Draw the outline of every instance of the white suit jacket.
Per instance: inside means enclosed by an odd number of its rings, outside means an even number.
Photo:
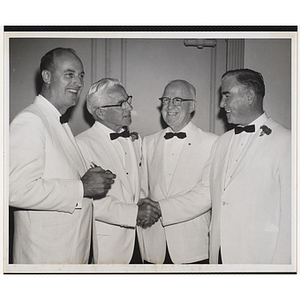
[[[201,202],[198,196],[192,191],[197,185],[200,180],[202,171],[209,157],[212,145],[218,137],[214,134],[203,131],[190,122],[189,125],[189,130],[182,149],[169,189],[167,191],[164,175],[164,145],[166,141],[164,138],[167,129],[145,137],[142,145],[143,155],[143,164],[142,193],[141,197],[147,196],[154,200],[159,202],[162,213],[162,218],[151,227],[142,230],[142,255],[145,260],[154,263],[163,263],[165,256],[167,243],[171,258],[174,263],[190,263],[208,258],[208,231],[210,223],[210,213],[211,203],[209,198]]]
[[[95,216],[98,245],[98,263],[108,263],[125,264],[129,263],[132,257],[134,246],[136,221],[138,209],[137,204],[140,193],[140,174],[141,150],[141,138],[140,138],[128,144],[132,146],[132,154],[131,158],[134,162],[133,176],[135,180],[135,188],[133,191],[121,159],[117,149],[114,145],[118,140],[111,141],[109,135],[108,128],[96,121],[93,126],[76,137],[77,142],[84,156],[87,163],[93,162],[105,169],[108,169],[117,175],[115,181],[111,188],[108,192],[106,197],[99,200],[94,201]]]
[[[231,178],[226,183],[225,176],[229,155],[229,150],[233,139],[234,131],[230,131],[221,136],[212,151],[211,163],[210,186],[212,202],[212,215],[210,247],[210,263],[218,263],[218,253],[221,245],[222,259],[224,264],[291,264],[291,139],[290,131],[271,119],[267,119],[265,123],[272,131],[270,135],[265,134],[260,136],[262,129],[257,130],[248,148],[241,159]]]
[[[62,125],[59,120],[60,114],[49,101],[40,95],[35,98],[34,103],[21,112],[13,121],[10,126],[10,179],[9,183],[10,205],[17,208],[14,214],[14,226],[13,263],[20,263],[51,264],[88,263],[91,240],[92,212],[92,203],[90,199],[83,198],[83,187],[80,178],[85,173],[86,167],[82,156],[77,146],[74,138],[67,124]],[[67,131],[62,127],[66,125]]]

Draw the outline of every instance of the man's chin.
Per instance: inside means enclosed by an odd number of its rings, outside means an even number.
[[[231,124],[235,124],[235,123],[232,119],[231,117],[227,117],[227,123]]]
[[[71,107],[72,106],[76,106],[78,104],[79,100],[79,98],[77,97],[73,97],[69,100],[70,106]]]
[[[122,127],[126,127],[125,126],[127,127],[131,125],[132,121],[131,120],[129,121],[124,122]]]

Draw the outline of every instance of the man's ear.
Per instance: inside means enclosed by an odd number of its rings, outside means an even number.
[[[196,107],[196,102],[195,101],[191,101],[190,104],[189,109],[189,113],[193,113],[191,112],[195,111]]]
[[[95,114],[97,117],[98,118],[101,120],[103,120],[105,117],[105,111],[102,109],[98,107],[95,111]]]
[[[43,70],[42,73],[42,78],[44,83],[48,85],[50,84],[51,76],[51,72],[47,70]]]
[[[246,92],[247,102],[249,106],[252,106],[254,104],[255,100],[255,93],[253,89],[248,89]]]

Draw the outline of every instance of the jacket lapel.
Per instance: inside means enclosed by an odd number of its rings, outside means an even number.
[[[135,182],[134,187],[135,185],[135,197],[134,201],[136,204],[139,200],[140,196],[140,189],[141,185],[140,180],[141,175],[140,171],[141,163],[141,139],[139,136],[139,140],[133,141],[132,143],[134,154],[133,161],[134,171],[133,169],[134,174],[134,178]]]
[[[224,155],[221,155],[219,159],[220,159],[220,167],[218,171],[218,172],[222,172],[220,175],[221,180],[223,188],[224,187],[226,187],[228,183],[227,169],[229,165],[229,160],[234,138],[234,132],[233,130],[228,133],[227,139],[222,143],[222,147],[221,148]]]
[[[53,124],[54,131],[56,135],[60,141],[62,146],[65,150],[66,154],[70,159],[81,176],[83,176],[87,169],[87,167],[85,163],[81,153],[78,147],[74,137],[68,124],[62,124],[58,123]]]
[[[149,178],[150,181],[154,180],[156,184],[160,187],[161,193],[165,198],[167,194],[167,188],[164,174],[165,174],[164,150],[165,145],[165,141],[164,136],[167,131],[166,129],[159,132],[155,137],[150,139],[149,144],[146,136],[143,143],[144,150],[146,148],[146,157],[141,157],[144,162],[148,159],[147,165],[149,174],[152,179]]]
[[[158,154],[157,158],[154,154],[154,158],[156,162],[155,167],[156,165],[156,169],[153,173],[157,175],[158,181],[164,196],[167,196],[168,189],[165,178],[165,163],[164,159],[165,147],[165,141],[164,136],[167,131],[168,130],[163,130],[165,131],[162,131],[158,138],[158,140],[156,144],[158,146],[154,149],[154,153],[155,153],[159,153]]]
[[[62,150],[63,148],[66,155],[70,160],[74,167],[78,172],[80,176],[83,176],[87,169],[84,160],[73,135],[68,125],[64,123],[65,129],[60,122],[58,117],[55,114],[53,110],[51,110],[49,106],[50,104],[46,102],[37,95],[35,102],[36,106],[32,107],[36,114],[37,113],[51,132],[53,137],[60,142]]]

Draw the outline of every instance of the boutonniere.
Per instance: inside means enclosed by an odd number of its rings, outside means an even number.
[[[139,138],[138,133],[136,132],[130,132],[130,137],[132,141],[133,142]]]
[[[264,134],[269,135],[271,134],[272,130],[268,127],[265,125],[264,125],[260,127],[261,131],[260,135],[258,136],[263,136]]]

